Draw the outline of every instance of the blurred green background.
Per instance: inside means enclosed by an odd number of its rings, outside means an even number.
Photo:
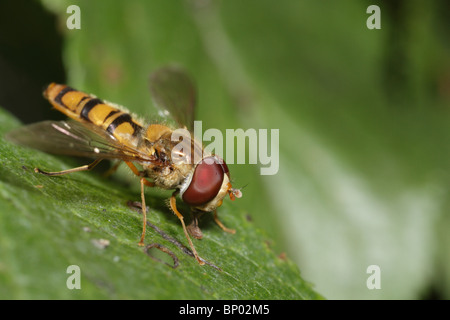
[[[158,67],[174,62],[187,69],[195,80],[199,93],[196,119],[203,120],[203,128],[280,129],[280,165],[277,175],[261,176],[257,165],[229,165],[236,187],[243,187],[244,197],[234,204],[248,211],[253,221],[269,235],[277,252],[284,252],[298,264],[304,278],[314,284],[317,291],[329,299],[393,299],[450,298],[450,221],[448,196],[450,185],[450,53],[449,1],[397,1],[229,0],[223,1],[205,0],[177,1],[155,0],[37,1],[0,1],[0,104],[26,123],[49,119],[63,119],[42,97],[42,88],[51,81],[61,82],[119,104],[150,120],[154,109],[148,89],[148,75]],[[81,30],[68,30],[66,8],[73,3],[81,8]],[[366,8],[373,3],[381,8],[381,30],[368,30]],[[369,265],[379,265],[381,272],[381,290],[369,290],[366,285]]]

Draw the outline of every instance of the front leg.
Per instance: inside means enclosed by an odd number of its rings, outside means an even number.
[[[217,214],[217,210],[215,210],[214,213],[214,220],[219,227],[224,231],[228,233],[234,234],[237,232],[233,229],[232,229],[225,227],[221,221],[219,219]]]
[[[176,195],[177,195],[179,191],[175,191],[172,195],[170,199],[170,206],[172,210],[176,215],[179,219],[182,225],[185,236],[187,239],[194,255],[194,256],[200,265],[204,265],[205,263],[198,255],[192,242],[187,231],[187,229],[184,222],[184,218],[182,214],[177,210],[176,203]]]
[[[193,236],[194,238],[198,239],[202,239],[203,235],[203,234],[201,230],[198,225],[199,219],[204,213],[204,212],[192,210],[191,212],[192,216],[192,220],[190,224],[187,227],[189,234]]]

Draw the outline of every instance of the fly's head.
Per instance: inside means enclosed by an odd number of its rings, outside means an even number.
[[[226,195],[230,195],[231,200],[242,197],[242,194],[240,190],[232,188],[229,170],[224,160],[216,156],[207,156],[200,161],[195,167],[191,174],[185,180],[180,189],[180,194],[183,201],[192,207],[201,211],[212,212],[222,205],[223,200]]]

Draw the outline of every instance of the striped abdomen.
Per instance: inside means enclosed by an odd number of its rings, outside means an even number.
[[[134,120],[128,113],[99,99],[85,93],[76,90],[66,85],[51,83],[44,92],[44,95],[56,109],[71,118],[83,122],[88,122],[100,127],[112,134],[122,143],[126,145],[136,145],[139,136],[142,130],[142,125]]]

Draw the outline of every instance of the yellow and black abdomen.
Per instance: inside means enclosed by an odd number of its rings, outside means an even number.
[[[56,109],[73,119],[82,122],[88,122],[102,128],[112,134],[122,143],[126,145],[135,144],[143,128],[141,124],[135,121],[130,114],[110,104],[90,95],[74,89],[66,85],[51,83],[44,92],[44,95]]]

